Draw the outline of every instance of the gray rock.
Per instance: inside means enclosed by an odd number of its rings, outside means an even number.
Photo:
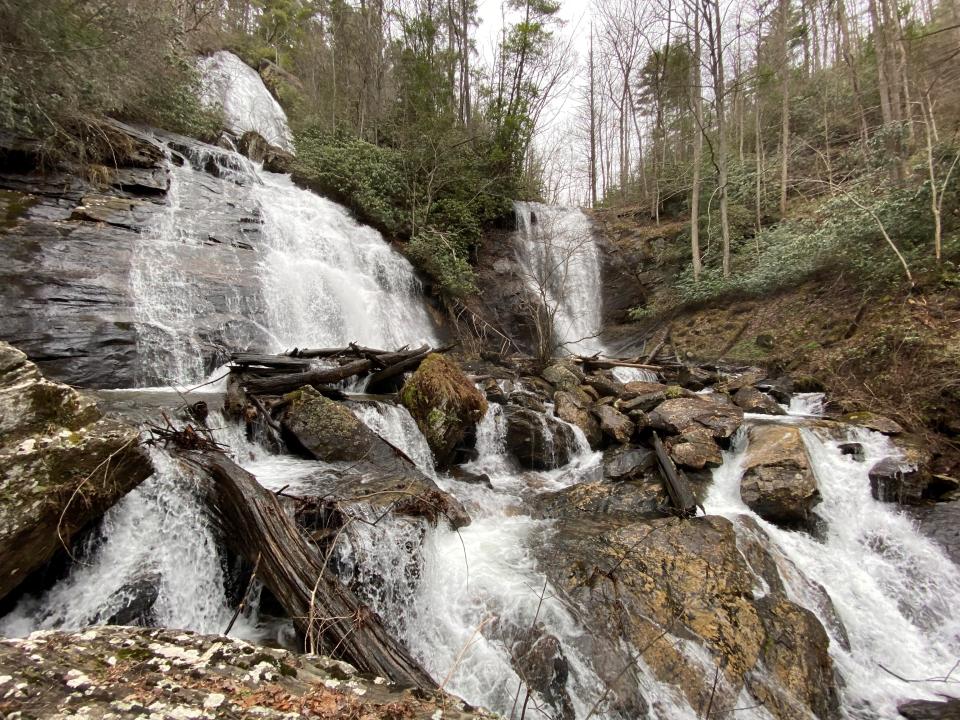
[[[591,448],[599,447],[602,437],[600,425],[589,409],[589,401],[579,395],[575,388],[573,392],[559,391],[554,395],[555,413],[557,417],[580,428],[584,433]]]
[[[739,428],[743,420],[743,411],[739,408],[722,402],[711,396],[702,396],[673,398],[665,401],[648,414],[651,427],[672,434],[678,434],[693,428],[707,428],[715,439],[728,439]]]
[[[960,698],[954,698],[943,701],[915,700],[906,702],[898,705],[897,709],[901,716],[910,720],[960,720]]]
[[[609,405],[598,405],[593,408],[593,412],[599,421],[600,427],[604,435],[621,444],[625,444],[629,442],[635,430],[635,424],[625,415]]]
[[[582,373],[576,372],[568,366],[557,363],[547,367],[542,373],[542,377],[550,383],[558,390],[570,390],[580,385],[583,378]]]
[[[605,451],[603,463],[605,480],[615,482],[622,482],[642,479],[646,475],[656,466],[656,457],[653,450],[631,446],[618,446]]]
[[[746,412],[774,415],[785,415],[786,411],[781,407],[773,397],[752,387],[746,386],[736,391],[732,398],[734,403]]]
[[[533,410],[508,404],[505,408],[507,423],[507,448],[523,467],[541,470],[551,469],[563,466],[569,462],[575,443],[575,437],[569,426]]]

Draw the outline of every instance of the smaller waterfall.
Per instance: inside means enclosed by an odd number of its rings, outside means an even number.
[[[420,431],[415,421],[405,407],[386,403],[377,402],[373,403],[355,403],[350,408],[360,420],[378,435],[400,449],[412,460],[419,470],[429,477],[436,479],[433,456],[426,439]]]
[[[222,107],[228,128],[239,137],[248,131],[256,131],[270,144],[293,153],[293,139],[283,110],[264,85],[258,73],[229,51],[220,51],[198,61],[198,67],[203,78],[203,99],[207,105]]]
[[[555,340],[564,352],[589,354],[603,350],[598,338],[602,321],[602,303],[599,256],[590,220],[581,210],[520,201],[515,206],[519,227],[517,234],[517,258],[523,273],[523,279],[529,290],[547,306],[547,312],[555,312],[553,323]]]
[[[831,638],[830,652],[844,680],[844,704],[855,717],[896,717],[896,704],[908,698],[933,697],[944,685],[922,680],[947,675],[960,655],[960,626],[955,607],[960,594],[960,571],[933,542],[920,535],[908,517],[893,505],[872,499],[868,471],[880,459],[899,454],[885,436],[865,429],[850,427],[842,438],[828,437],[812,425],[800,429],[823,500],[814,510],[828,525],[821,541],[803,532],[787,531],[765,521],[747,508],[739,494],[747,448],[746,433],[741,430],[732,449],[725,454],[723,465],[714,471],[713,483],[704,504],[708,513],[734,518],[748,514],[764,529],[792,600],[816,612]],[[811,592],[811,581],[819,584],[829,596],[846,631],[840,630],[834,617]],[[841,453],[840,443],[859,442],[864,448],[865,462]],[[797,418],[785,417],[784,422],[798,422]]]

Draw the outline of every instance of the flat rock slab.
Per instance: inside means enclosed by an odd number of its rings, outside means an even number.
[[[23,639],[0,640],[0,715],[45,718],[188,718],[192,720],[259,718],[266,720],[290,720],[303,717],[425,720],[441,716],[458,720],[493,717],[484,711],[468,707],[460,699],[441,693],[413,692],[379,679],[361,675],[351,665],[327,657],[295,655],[286,651],[255,646],[236,639],[174,630],[107,626],[76,633],[40,632]]]

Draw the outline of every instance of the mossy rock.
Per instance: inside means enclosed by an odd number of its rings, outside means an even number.
[[[421,364],[415,373],[407,380],[401,391],[401,402],[410,412],[427,440],[438,467],[450,466],[456,448],[483,417],[487,409],[487,399],[469,380],[454,362],[439,354],[431,354]]]
[[[383,456],[392,460],[388,446],[376,435],[347,407],[325,397],[310,385],[284,396],[291,404],[281,421],[287,439],[314,458],[327,462],[354,461],[365,459],[376,460]]]

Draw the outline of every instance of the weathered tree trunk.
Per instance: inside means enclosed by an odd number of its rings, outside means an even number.
[[[205,472],[213,481],[213,509],[233,550],[258,566],[257,576],[270,590],[306,637],[308,650],[328,653],[345,660],[364,672],[382,676],[396,683],[432,690],[437,685],[403,646],[388,634],[375,614],[342,585],[313,547],[307,543],[274,494],[260,486],[255,477],[218,452],[181,452],[179,457]]]
[[[675,509],[684,516],[693,516],[696,512],[696,501],[690,488],[689,483],[683,475],[679,473],[673,461],[656,432],[653,432],[653,439],[654,448],[660,468],[662,472],[667,490]]]
[[[335,383],[367,371],[371,368],[372,362],[368,359],[360,359],[336,368],[311,370],[306,372],[280,375],[272,377],[254,378],[246,381],[245,386],[248,393],[257,394],[283,394],[297,389],[305,385],[318,385]]]

